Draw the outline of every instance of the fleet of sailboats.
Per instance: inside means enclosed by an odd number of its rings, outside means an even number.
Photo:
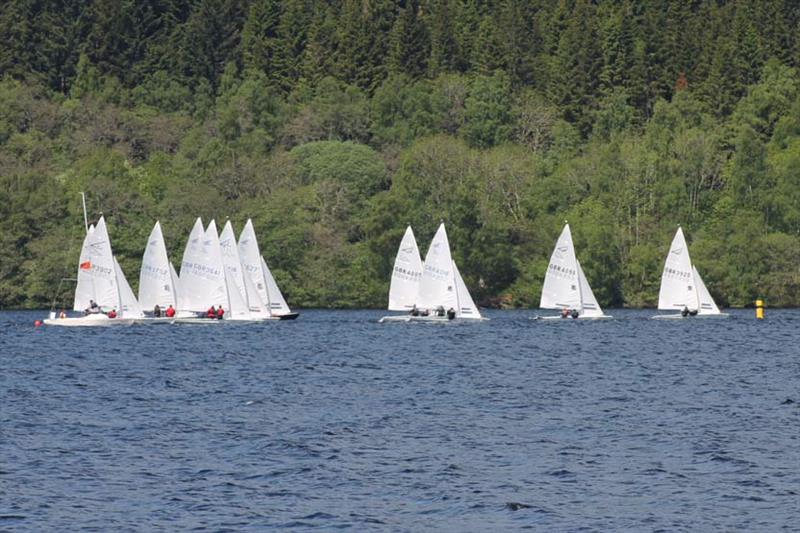
[[[156,222],[148,238],[143,255],[137,299],[112,251],[105,220],[102,216],[95,225],[87,225],[79,261],[73,311],[82,312],[81,316],[67,316],[63,310],[58,317],[54,308],[44,324],[62,326],[100,326],[166,323],[194,323],[253,322],[294,319],[299,313],[292,312],[259,250],[252,221],[248,220],[238,242],[231,223],[227,221],[220,235],[213,219],[205,229],[201,218],[197,218],[187,240],[178,274],[169,259],[160,222]],[[165,314],[168,308],[175,316]],[[212,321],[209,308],[214,308]]]
[[[485,320],[474,303],[455,263],[452,258],[444,223],[441,223],[431,243],[423,263],[420,259],[419,253],[412,229],[408,227],[399,247],[393,270],[390,288],[388,309],[394,311],[406,311],[406,315],[393,315],[382,317],[381,322],[437,321],[442,322],[457,319]]]
[[[105,219],[102,215],[95,224],[89,225],[84,211],[85,235],[80,254],[72,311],[84,313],[80,316],[66,316],[64,311],[57,317],[54,309],[44,324],[63,326],[107,326],[140,323],[199,323],[252,322],[293,319],[299,315],[289,308],[259,248],[252,221],[248,219],[237,240],[231,222],[227,220],[220,234],[213,219],[205,228],[201,218],[196,219],[184,247],[179,276],[169,259],[160,222],[156,222],[148,238],[142,258],[137,298],[113,252]],[[476,306],[452,256],[445,225],[441,222],[422,261],[412,227],[407,227],[399,246],[392,271],[387,309],[404,313],[382,317],[379,322],[447,322],[459,319],[485,320]],[[576,255],[569,224],[565,224],[550,257],[541,293],[540,308],[560,310],[559,316],[533,317],[539,319],[611,319],[600,307]],[[681,319],[691,317],[728,317],[716,305],[696,267],[692,264],[682,228],[678,227],[665,261],[660,287],[658,309],[674,312],[652,317],[658,319]]]

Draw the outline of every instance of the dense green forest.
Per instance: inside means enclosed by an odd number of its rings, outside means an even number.
[[[446,221],[454,256],[477,302],[484,305],[536,306],[549,256],[565,219],[570,222],[581,263],[602,306],[648,306],[656,303],[663,261],[678,223],[685,228],[693,258],[713,295],[722,306],[743,306],[762,296],[769,305],[800,305],[800,6],[795,0],[594,0],[94,0],[4,0],[0,16],[0,308],[48,306],[60,278],[75,275],[83,231],[79,191],[86,191],[90,218],[106,215],[115,252],[136,291],[141,254],[154,220],[160,219],[176,267],[194,218],[232,220],[237,231],[252,217],[265,255],[291,306],[385,306],[394,254],[407,224],[413,224],[423,255],[440,219]]]

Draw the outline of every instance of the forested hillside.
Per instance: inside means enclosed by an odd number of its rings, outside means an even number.
[[[232,220],[237,231],[252,217],[268,262],[292,306],[385,306],[394,253],[407,224],[413,224],[423,255],[440,219],[446,221],[454,258],[479,304],[536,306],[549,255],[565,219],[570,222],[581,262],[602,306],[655,305],[664,257],[677,225],[684,226],[695,262],[720,305],[747,305],[760,296],[770,305],[800,305],[800,6],[793,0],[690,1],[686,0],[429,0],[401,2],[384,0],[102,0],[90,1],[4,0],[0,14],[0,308],[48,306],[60,278],[74,276],[84,229],[78,191],[86,191],[90,218],[106,215],[115,252],[136,291],[141,254],[154,221],[160,219],[176,267],[194,218]]]

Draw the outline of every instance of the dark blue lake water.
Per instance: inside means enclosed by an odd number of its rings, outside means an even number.
[[[531,312],[486,312],[491,321],[477,324],[378,324],[379,311],[306,311],[297,321],[249,325],[131,327],[102,329],[32,327],[45,313],[0,313],[0,530],[262,530],[270,528],[370,531],[494,531],[528,529],[539,531],[797,531],[800,515],[800,311],[767,310],[767,321],[756,322],[752,310],[735,312],[730,320],[651,321],[652,311],[610,311],[619,319],[603,322],[530,322]]]

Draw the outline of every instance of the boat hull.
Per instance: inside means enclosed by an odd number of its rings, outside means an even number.
[[[470,318],[458,317],[450,319],[445,316],[422,316],[400,315],[390,315],[382,317],[378,322],[380,323],[393,322],[424,322],[443,323],[471,321],[485,321],[490,319],[484,317],[476,318]]]
[[[176,319],[173,317],[144,317],[142,318],[134,319],[134,324],[149,325],[163,325],[174,324]]]
[[[561,317],[560,315],[550,316],[538,316],[530,317],[531,320],[561,321],[582,320],[582,321],[591,320],[604,320],[614,318],[610,315],[592,316],[580,316],[574,319],[570,316],[571,317]]]
[[[685,316],[679,313],[678,314],[674,314],[656,315],[651,317],[651,319],[656,320],[668,320],[691,319],[724,319],[730,316],[728,313],[710,314],[698,314],[693,316],[689,315]]]
[[[82,317],[54,318],[50,318],[43,320],[44,324],[49,326],[72,327],[104,327],[129,326],[134,323],[134,319],[116,318],[112,319],[104,315],[90,315]]]

